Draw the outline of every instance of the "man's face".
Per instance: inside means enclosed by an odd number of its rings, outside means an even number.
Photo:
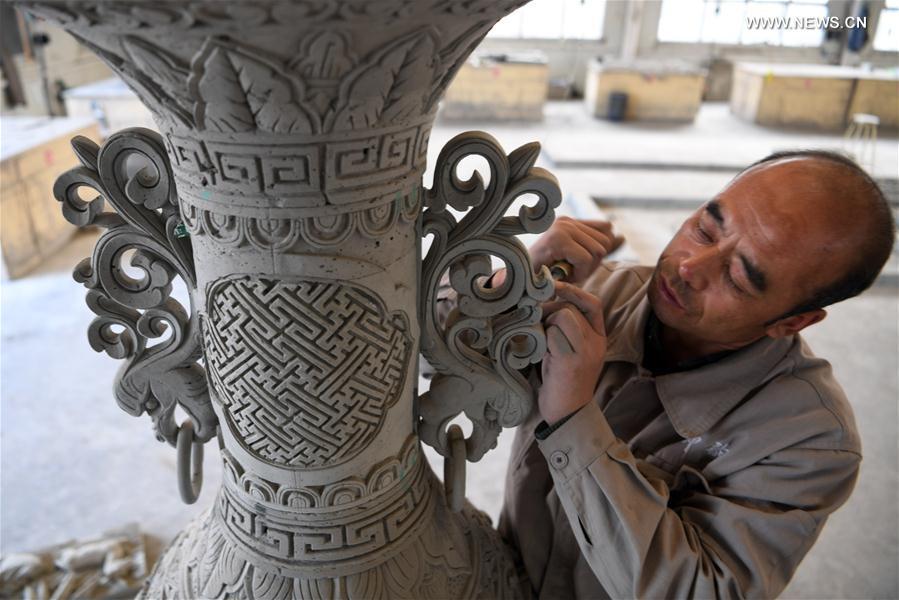
[[[769,333],[769,323],[811,297],[813,293],[845,273],[850,263],[855,234],[845,232],[853,216],[833,197],[840,197],[827,182],[833,180],[822,161],[801,158],[777,161],[751,169],[736,179],[715,198],[689,217],[662,253],[649,288],[649,298],[655,313],[662,323],[685,338],[710,350],[741,347]]]

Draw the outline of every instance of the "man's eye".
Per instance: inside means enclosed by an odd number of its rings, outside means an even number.
[[[711,236],[703,229],[701,224],[697,220],[696,228],[695,228],[697,236],[700,240],[707,243],[712,241]]]
[[[745,294],[745,292],[736,282],[732,276],[730,272],[729,267],[725,272],[725,278],[729,286],[733,289],[740,294]]]

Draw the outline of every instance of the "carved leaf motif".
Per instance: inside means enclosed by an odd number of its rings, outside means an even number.
[[[76,136],[70,141],[73,149],[80,162],[89,169],[96,170],[99,151],[99,146],[92,140],[83,136]]]
[[[390,591],[392,595],[397,595],[407,590],[415,589],[415,585],[423,570],[422,565],[422,558],[417,544],[411,544],[392,560],[386,562],[382,567],[382,571],[386,586]]]
[[[334,580],[325,578],[294,578],[294,597],[312,600],[332,600],[332,598],[337,597],[334,592]]]
[[[214,98],[214,102],[202,105],[205,110],[196,116],[198,123],[207,128],[227,132],[232,131],[236,132],[251,131],[254,127],[254,119],[247,102],[245,94],[240,85],[238,75],[229,60],[225,48],[213,48],[204,65],[204,72],[198,84],[200,94],[203,99]]]
[[[261,569],[257,567],[253,570],[252,585],[252,597],[257,600],[289,600],[292,596],[292,592],[293,582],[291,578],[276,573]]]
[[[462,571],[472,572],[471,553],[469,544],[464,531],[460,527],[448,526],[440,529],[434,528],[427,529],[420,538],[422,558],[432,566],[444,567],[433,572],[446,574],[447,572]]]
[[[206,583],[203,590],[204,597],[217,598],[223,591],[228,595],[240,580],[247,566],[247,561],[239,556],[237,549],[234,545],[227,543],[223,545],[211,577]]]
[[[197,85],[202,101],[202,122],[206,127],[225,132],[239,132],[255,130],[277,133],[312,133],[313,122],[309,115],[298,103],[304,92],[301,82],[294,78],[289,78],[278,65],[235,49],[213,43],[202,55],[209,54],[204,63],[204,71]]]
[[[136,6],[131,9],[132,16],[139,20],[141,24],[147,23],[156,26],[174,24],[180,21],[183,26],[190,26],[194,21],[192,14],[187,10],[180,9],[180,7],[173,8],[169,8],[146,6]]]
[[[440,53],[440,66],[434,70],[435,80],[436,85],[432,85],[430,95],[425,108],[429,112],[437,103],[465,60],[496,22],[496,20],[488,19],[477,23],[443,49]]]
[[[531,142],[520,147],[513,151],[509,156],[509,177],[510,181],[518,180],[526,176],[528,172],[535,164],[539,156],[541,148],[539,143],[535,142]]]
[[[248,104],[260,129],[276,133],[312,133],[312,124],[307,114],[294,100],[291,82],[283,75],[266,65],[241,57],[232,58],[240,74],[240,81],[245,91]]]
[[[167,53],[137,37],[129,36],[124,39],[123,44],[134,64],[143,74],[153,80],[170,94],[185,103],[188,103],[186,84],[189,72],[179,61]]]
[[[134,355],[138,348],[142,348],[142,342],[135,333],[136,323],[140,316],[139,312],[111,301],[98,290],[90,290],[87,295],[86,301],[95,313],[103,313],[104,317],[95,319],[88,328],[88,337],[91,347],[98,352],[105,352],[112,358],[123,359]],[[140,414],[141,409],[139,405],[125,409],[131,414]],[[116,334],[110,327],[117,326],[122,330]]]
[[[423,33],[418,35],[416,40],[410,51],[404,55],[404,60],[394,84],[390,90],[382,119],[388,121],[403,119],[420,112],[423,105],[426,101],[429,84],[436,62],[435,58],[436,43],[433,37],[428,33]]]
[[[99,46],[79,35],[75,31],[69,30],[70,34],[83,45],[87,47],[109,66],[120,75],[129,87],[136,91],[150,110],[160,119],[168,121],[173,120],[186,127],[192,127],[190,112],[183,106],[180,98],[175,98],[168,94],[164,88],[134,65],[130,57],[121,57],[115,53]]]
[[[397,120],[419,112],[426,101],[426,95],[430,90],[430,79],[433,72],[435,42],[431,33],[426,31],[415,34],[388,47],[354,70],[341,85],[340,97],[344,106],[337,114],[333,127],[334,131],[372,127],[384,120]]]
[[[371,569],[351,575],[346,578],[348,598],[384,598],[384,592],[383,586],[384,582],[378,570]]]
[[[26,6],[29,13],[35,16],[42,18],[59,25],[67,25],[81,19],[86,22],[85,14],[80,13],[73,7],[56,6],[51,4],[35,4]]]
[[[96,13],[97,19],[105,24],[111,24],[124,29],[135,29],[141,25],[141,21],[137,16],[133,15],[130,6],[113,3],[100,3],[96,8]]]
[[[79,227],[96,224],[99,218],[107,213],[103,213],[105,202],[102,196],[98,196],[86,202],[82,200],[78,190],[84,187],[96,189],[101,185],[96,174],[96,169],[89,167],[80,167],[71,170],[58,178],[54,185],[53,191],[54,195],[62,204],[62,210],[64,218],[71,223]],[[90,156],[82,157],[82,162],[91,160]]]
[[[311,39],[302,53],[296,60],[295,68],[304,78],[326,80],[338,80],[346,74],[355,64],[355,58],[348,52],[347,44],[343,37],[334,32],[326,31]]]
[[[214,27],[255,26],[267,21],[270,7],[268,2],[256,3],[243,1],[241,2],[203,2],[193,3],[189,10],[195,13],[196,19]]]
[[[201,587],[205,587],[206,582],[212,577],[226,541],[218,527],[211,527],[210,534],[204,545],[198,545],[194,549],[200,556],[197,569],[197,580]]]

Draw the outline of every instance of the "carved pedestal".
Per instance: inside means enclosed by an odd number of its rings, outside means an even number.
[[[451,459],[454,473],[491,448],[501,427],[519,424],[533,407],[533,391],[519,370],[541,358],[545,347],[538,304],[553,290],[546,271],[534,274],[516,234],[548,228],[560,198],[555,179],[534,165],[539,148],[533,143],[507,155],[486,133],[464,134],[448,144],[438,161],[433,189],[421,188],[428,138],[439,99],[458,67],[495,22],[525,0],[443,0],[232,2],[27,1],[19,2],[36,14],[58,21],[120,74],[154,113],[161,135],[140,128],[118,132],[100,148],[81,137],[72,142],[83,166],[62,176],[54,189],[70,222],[107,228],[93,254],[75,270],[96,318],[88,334],[93,348],[125,361],[115,384],[116,401],[131,415],[150,414],[159,438],[177,447],[181,493],[190,502],[199,490],[198,459],[203,442],[217,438],[227,474],[215,506],[179,535],[160,562],[143,595],[148,598],[385,598],[514,597],[522,591],[506,549],[482,512],[451,502],[422,457],[419,436]],[[445,325],[438,324],[434,310],[437,285],[447,270],[460,301]],[[457,178],[456,165],[468,154],[481,154],[490,166],[489,181]],[[438,371],[429,392],[417,398],[417,357],[420,350]],[[498,290],[481,287],[492,255],[501,258],[511,274]],[[467,440],[447,436],[446,423],[463,410],[475,427]],[[539,200],[514,218],[502,215],[524,193],[535,193]],[[191,301],[185,307],[170,294],[175,279],[184,281]],[[434,235],[427,257],[420,257],[421,235]],[[174,412],[179,406],[189,417],[179,425]],[[89,201],[85,186],[102,194]],[[466,212],[459,221],[446,207]]]

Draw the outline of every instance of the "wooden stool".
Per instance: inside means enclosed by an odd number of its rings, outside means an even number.
[[[873,174],[877,135],[877,130],[880,119],[874,115],[862,113],[852,114],[852,120],[844,135],[844,147],[855,159],[860,165]]]

